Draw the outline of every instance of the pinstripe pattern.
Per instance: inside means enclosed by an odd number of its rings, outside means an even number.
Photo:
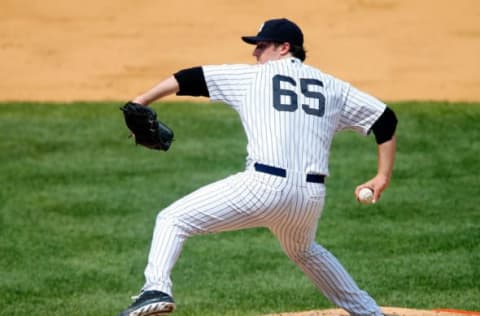
[[[246,170],[201,188],[175,202],[158,214],[145,274],[146,280],[143,290],[155,290],[172,294],[171,272],[181,252],[185,239],[194,235],[258,227],[267,227],[278,240],[287,256],[298,265],[327,298],[353,315],[381,315],[381,311],[373,299],[358,287],[336,258],[327,250],[315,242],[317,224],[323,209],[325,194],[325,185],[316,183],[306,183],[305,178],[306,173],[328,174],[328,155],[333,136],[337,131],[350,129],[366,136],[372,125],[386,107],[383,103],[339,80],[301,63],[298,59],[289,58],[260,65],[234,65],[204,66],[203,70],[211,99],[226,102],[239,113],[248,141]],[[286,169],[288,176],[284,178],[254,171],[253,162],[258,162]]]
[[[271,61],[262,65],[236,65],[204,66],[203,68],[211,100],[225,102],[234,108],[240,115],[248,140],[248,162],[259,161],[266,164],[306,173],[315,173],[328,175],[328,161],[330,146],[334,135],[337,131],[351,129],[365,136],[373,124],[385,109],[385,104],[353,87],[349,84],[302,63],[293,57],[276,61]],[[281,88],[293,91],[298,97],[299,108],[292,112],[278,111],[272,105],[273,95],[272,78],[279,74],[293,78],[298,83],[294,86],[286,82],[281,83]],[[323,83],[323,87],[310,86],[311,91],[322,93],[325,98],[325,114],[321,117],[306,114],[300,107],[304,104],[314,109],[319,107],[318,100],[302,93],[298,78],[317,79]],[[282,94],[281,101],[288,103],[289,97]]]

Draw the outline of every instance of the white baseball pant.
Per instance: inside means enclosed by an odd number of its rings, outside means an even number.
[[[266,227],[275,235],[288,257],[296,263],[330,301],[354,315],[362,316],[367,315],[372,316],[383,315],[376,302],[365,292],[361,290],[336,258],[327,250],[315,242],[316,228],[324,205],[325,193],[325,184],[305,182],[305,176],[288,172],[288,177],[285,178],[258,172],[249,167],[249,169],[203,187],[175,202],[159,213],[157,217],[147,266],[145,270],[146,282],[142,290],[158,290],[172,295],[171,272],[180,254],[185,240],[193,235],[235,230],[257,227]]]

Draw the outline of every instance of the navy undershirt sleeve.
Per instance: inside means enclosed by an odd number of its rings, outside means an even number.
[[[175,77],[179,85],[179,90],[176,94],[180,96],[184,95],[191,96],[200,96],[209,97],[209,94],[204,75],[202,67],[192,67],[194,68],[183,69],[174,74],[174,78]]]
[[[371,129],[375,136],[377,144],[381,144],[390,140],[391,140],[395,132],[398,121],[394,112],[387,106],[385,110],[382,114],[374,124]]]

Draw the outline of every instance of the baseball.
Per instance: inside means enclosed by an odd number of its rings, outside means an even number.
[[[360,202],[365,204],[372,203],[373,195],[373,191],[369,188],[362,188],[359,192],[358,197]]]

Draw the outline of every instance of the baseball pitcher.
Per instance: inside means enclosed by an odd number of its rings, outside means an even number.
[[[382,311],[372,297],[358,286],[334,255],[315,241],[317,225],[323,209],[325,197],[325,182],[329,174],[328,161],[332,139],[338,131],[353,130],[362,135],[374,134],[378,147],[378,162],[375,176],[355,188],[356,198],[360,189],[369,188],[373,191],[372,201],[377,201],[389,184],[393,168],[396,142],[395,133],[397,120],[393,111],[382,102],[345,82],[304,63],[306,55],[302,30],[293,22],[286,19],[271,19],[264,23],[256,36],[241,37],[246,43],[254,45],[253,54],[257,64],[207,65],[181,70],[130,102],[139,106],[146,106],[169,94],[209,97],[212,101],[220,101],[230,106],[238,113],[248,140],[245,170],[203,187],[180,199],[161,211],[157,216],[147,264],[145,270],[145,283],[138,297],[120,316],[165,315],[175,309],[170,275],[185,242],[190,236],[264,226],[277,238],[285,253],[331,302],[355,316],[381,316]]]

